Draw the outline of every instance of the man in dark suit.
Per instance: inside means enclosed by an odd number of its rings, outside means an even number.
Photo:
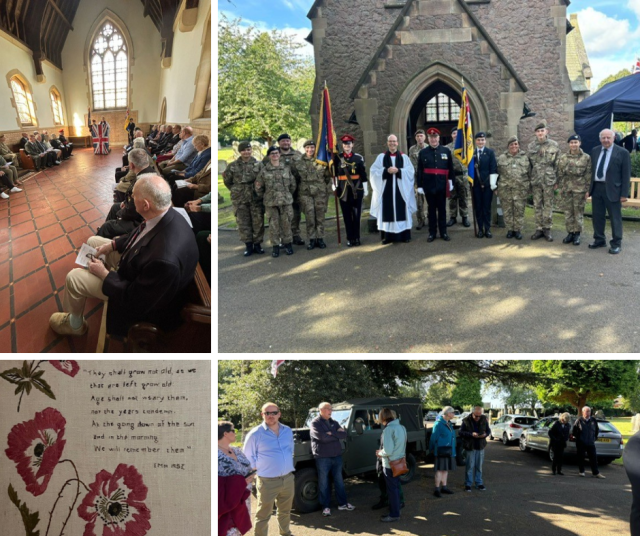
[[[486,136],[484,132],[478,132],[475,136],[476,149],[475,158],[475,166],[476,172],[472,189],[475,215],[478,225],[478,238],[492,238],[492,234],[490,230],[491,224],[491,207],[493,195],[493,190],[497,189],[497,162],[495,153],[492,149],[485,147],[486,141]]]
[[[96,259],[89,260],[88,269],[80,268],[73,269],[66,277],[63,308],[65,312],[52,314],[49,322],[52,330],[61,335],[82,336],[88,327],[83,315],[86,298],[93,297],[108,301],[107,333],[125,336],[130,326],[137,322],[150,322],[165,330],[178,324],[181,309],[187,298],[185,289],[193,279],[198,260],[198,250],[193,232],[184,218],[171,207],[171,189],[164,179],[156,175],[148,175],[140,178],[135,184],[133,194],[137,210],[144,218],[144,222],[132,232],[112,240],[92,236],[87,243],[98,251],[95,256],[106,255],[106,262]]]
[[[591,185],[589,194],[592,198],[592,208],[594,232],[594,242],[587,247],[594,249],[606,246],[605,225],[606,218],[605,214],[608,212],[611,222],[612,236],[609,253],[618,254],[621,250],[621,242],[623,234],[621,211],[621,203],[627,200],[626,196],[629,191],[631,170],[630,155],[624,148],[614,144],[614,134],[612,130],[606,129],[600,133],[601,146],[595,148],[591,151],[592,171]]]
[[[633,129],[630,134],[623,138],[621,143],[624,148],[630,153],[638,149],[637,138],[637,130]]]

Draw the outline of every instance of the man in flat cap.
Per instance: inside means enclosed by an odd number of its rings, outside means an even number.
[[[446,241],[451,240],[447,233],[446,218],[446,199],[449,193],[453,188],[453,180],[455,173],[452,152],[447,148],[440,145],[440,132],[434,127],[427,129],[428,146],[421,150],[418,157],[418,193],[424,193],[428,204],[429,235],[426,242],[431,242],[435,240],[438,230],[442,239]]]
[[[535,130],[536,139],[529,144],[527,153],[532,163],[532,188],[536,230],[531,239],[536,240],[543,237],[549,242],[553,241],[551,233],[554,196],[554,192],[557,182],[557,165],[560,154],[560,148],[556,142],[548,138],[548,130],[545,122],[541,122],[536,125]]]
[[[252,148],[249,141],[241,141],[238,146],[240,157],[229,165],[222,174],[225,186],[229,189],[241,241],[246,245],[244,253],[245,258],[255,253],[261,254],[265,251],[261,246],[264,234],[264,220],[265,208],[262,200],[255,191],[254,184],[259,171],[262,166],[252,155]]]
[[[494,151],[486,146],[486,134],[483,132],[478,132],[475,136],[475,161],[476,171],[472,191],[475,214],[478,225],[478,238],[492,238],[491,228],[491,207],[493,196],[493,192],[497,187],[497,162]]]
[[[469,182],[467,177],[467,173],[462,163],[458,158],[453,158],[455,177],[453,181],[453,189],[450,194],[449,205],[449,210],[450,218],[447,223],[447,227],[453,226],[457,221],[458,210],[462,220],[463,227],[470,227],[470,223],[468,217],[468,206]],[[457,126],[451,130],[452,142],[445,146],[454,154],[455,144],[458,131]]]
[[[580,245],[586,195],[590,188],[592,168],[590,156],[581,150],[581,138],[576,133],[567,139],[569,146],[569,152],[564,154],[559,157],[557,169],[558,183],[560,190],[560,200],[565,216],[565,224],[568,234],[563,240],[564,244],[572,243],[576,246]]]
[[[353,152],[354,138],[348,134],[341,137],[342,151],[333,161],[333,173],[332,186],[340,202],[347,238],[346,247],[360,246],[360,229],[363,198],[368,195],[368,179],[364,159],[360,154]]]
[[[285,167],[290,168],[293,160],[301,157],[303,154],[291,147],[291,138],[289,134],[283,132],[277,139],[280,156],[280,161]],[[301,236],[300,228],[301,214],[300,205],[298,202],[297,188],[294,193],[292,206],[293,214],[291,221],[291,227],[293,235],[293,244],[298,245],[306,245]],[[263,163],[269,162],[269,157],[265,156]],[[296,187],[299,185],[296,182]]]
[[[316,146],[314,140],[307,140],[304,144],[305,154],[299,159],[293,160],[290,167],[298,185],[298,201],[306,219],[306,227],[309,240],[308,250],[313,250],[316,246],[322,249],[327,247],[324,241],[324,224],[327,207],[328,192],[330,187],[331,175],[328,167],[317,162],[315,156]]]
[[[531,162],[526,153],[520,149],[518,137],[510,137],[507,143],[508,150],[499,156],[497,163],[497,168],[499,176],[498,187],[498,193],[503,211],[505,225],[507,229],[506,238],[521,240],[524,226],[524,218],[526,201],[531,188]]]
[[[415,138],[417,143],[409,149],[409,156],[416,173],[414,185],[414,188],[416,192],[417,213],[417,230],[421,230],[424,226],[426,222],[426,200],[425,195],[417,192],[418,187],[417,182],[418,158],[419,152],[427,146],[425,142],[426,136],[424,130],[420,129],[416,131]]]
[[[269,223],[271,244],[273,248],[272,257],[278,257],[280,252],[279,244],[284,244],[287,256],[293,254],[291,222],[293,215],[292,205],[293,201],[293,195],[296,191],[296,182],[291,172],[291,168],[280,161],[281,157],[278,147],[272,146],[267,151],[268,162],[261,167],[254,184],[256,192],[263,200]]]

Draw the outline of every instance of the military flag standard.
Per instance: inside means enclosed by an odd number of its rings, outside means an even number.
[[[125,121],[124,126],[124,130],[127,131],[127,127],[129,123],[130,113],[129,108],[127,108],[126,113]]]
[[[460,109],[460,114],[457,129],[457,134],[454,149],[454,155],[468,170],[468,179],[472,186],[475,178],[474,148],[471,117],[467,93],[465,88],[463,87],[462,101]]]

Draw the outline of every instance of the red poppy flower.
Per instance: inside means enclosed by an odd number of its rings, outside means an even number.
[[[70,376],[75,377],[79,370],[79,366],[76,360],[53,360],[49,362],[53,367]]]
[[[113,475],[104,470],[96,475],[96,479],[89,487],[90,491],[84,498],[77,511],[81,518],[89,522],[85,527],[83,536],[144,536],[151,527],[150,522],[150,511],[143,502],[146,498],[148,490],[143,481],[142,477],[135,467],[119,463]]]
[[[57,464],[61,457],[66,442],[63,438],[66,421],[58,411],[52,408],[46,408],[45,410],[36,414],[34,419],[15,425],[8,436],[8,448],[4,451],[9,458],[15,462],[18,472],[25,482],[27,490],[35,496],[41,495],[45,491]]]

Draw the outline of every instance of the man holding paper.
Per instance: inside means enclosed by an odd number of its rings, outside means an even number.
[[[65,312],[55,313],[51,316],[49,323],[53,331],[62,335],[80,336],[85,334],[88,327],[83,315],[86,298],[93,297],[109,301],[107,316],[107,333],[126,336],[129,327],[139,321],[157,324],[162,330],[177,325],[181,308],[187,298],[184,290],[193,278],[198,261],[198,250],[193,233],[187,222],[176,211],[171,209],[171,189],[164,179],[156,175],[146,175],[138,179],[133,189],[133,196],[137,211],[145,218],[141,225],[128,234],[112,240],[93,236],[88,241],[88,245],[96,249],[96,256],[106,255],[105,263],[97,259],[91,259],[87,269],[75,268],[66,277],[63,307]]]

